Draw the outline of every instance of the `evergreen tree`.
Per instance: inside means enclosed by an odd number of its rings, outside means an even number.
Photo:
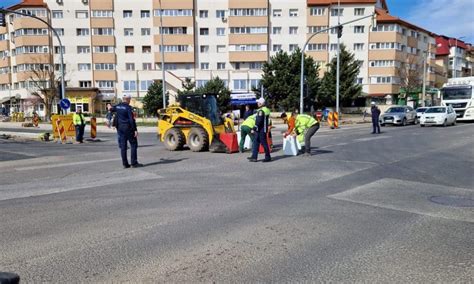
[[[203,94],[211,94],[217,96],[217,102],[219,109],[223,113],[227,111],[230,107],[231,95],[230,97],[231,91],[225,86],[225,82],[218,77],[215,77],[209,81],[203,86],[196,89],[196,93]]]
[[[298,49],[291,54],[281,51],[271,57],[270,62],[265,62],[262,69],[263,73],[260,84],[264,86],[268,106],[274,109],[282,109],[291,111],[299,108],[300,94],[301,51]],[[319,73],[319,69],[312,57],[305,55],[304,66],[305,73],[304,96],[304,104],[308,109],[316,100],[320,85]],[[253,91],[260,97],[260,88]]]
[[[149,115],[157,116],[157,110],[163,108],[162,90],[162,86],[161,82],[156,81],[151,85],[150,85],[148,90],[147,93],[143,99],[143,103],[145,112]]]
[[[341,44],[340,49],[340,103],[344,106],[350,106],[353,100],[361,94],[362,86],[356,82],[357,77],[359,73],[359,61],[355,60],[354,54],[347,51],[345,45]],[[336,55],[327,66],[328,68],[322,80],[320,103],[325,106],[332,106],[336,104],[336,82],[337,60]]]

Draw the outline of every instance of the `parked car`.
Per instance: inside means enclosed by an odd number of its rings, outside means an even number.
[[[442,125],[445,127],[448,125],[456,125],[456,113],[451,106],[446,107],[442,106],[438,107],[431,107],[426,110],[421,117],[420,122],[420,126],[423,127],[426,125]]]
[[[418,120],[416,115],[416,111],[412,107],[408,106],[392,106],[382,115],[380,116],[379,121],[381,126],[385,126],[386,124],[401,125],[405,126],[409,123],[417,124]]]
[[[420,121],[422,114],[429,108],[427,107],[420,107],[416,109],[418,123]]]

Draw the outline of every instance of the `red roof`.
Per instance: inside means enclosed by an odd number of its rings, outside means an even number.
[[[376,8],[377,19],[377,22],[386,23],[397,23],[408,27],[417,30],[422,31],[429,34],[430,35],[435,36],[435,34],[423,28],[417,26],[401,19],[397,17],[390,15],[387,10]]]
[[[307,0],[307,5],[310,6],[319,6],[326,5],[324,6],[338,4],[339,0]],[[340,0],[341,5],[342,4],[375,4],[379,1],[375,0]],[[381,4],[383,8],[388,10],[388,7],[385,0],[381,0]]]
[[[446,36],[437,36],[436,38],[437,50],[436,55],[441,55],[439,56],[445,55],[449,55],[450,53],[450,48],[454,46],[457,46],[461,48],[467,50],[469,50],[473,47],[469,45],[471,44],[467,44],[461,40],[455,38],[451,38]]]
[[[27,7],[47,7],[47,4],[42,1],[44,0],[23,0],[21,3],[11,6],[7,9],[14,10],[15,10]]]

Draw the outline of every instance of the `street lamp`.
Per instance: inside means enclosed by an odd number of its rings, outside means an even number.
[[[457,68],[456,70],[457,66],[456,67],[457,60],[457,55],[456,57],[458,44],[458,38],[459,40],[467,37],[463,36],[462,36],[460,37],[455,39],[455,48],[453,62],[453,78],[457,78]]]

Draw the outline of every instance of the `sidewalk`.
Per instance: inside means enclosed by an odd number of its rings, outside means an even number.
[[[0,129],[17,129],[15,130],[21,129],[26,131],[24,132],[52,132],[52,125],[45,123],[40,123],[38,128],[30,127],[22,127],[22,122],[0,122]],[[147,126],[138,126],[138,131],[142,133],[154,133],[157,131],[157,127]],[[116,130],[113,128],[109,128],[103,125],[97,125],[97,133],[116,133]],[[86,125],[86,132],[90,130],[90,125]]]

